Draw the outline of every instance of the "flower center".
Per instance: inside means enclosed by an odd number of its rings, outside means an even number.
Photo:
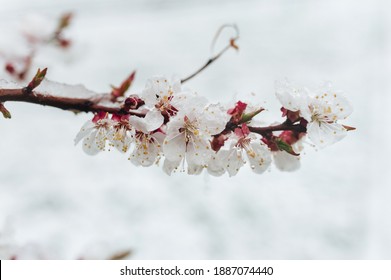
[[[255,158],[256,154],[252,148],[250,144],[251,140],[250,138],[243,137],[239,139],[236,145],[236,146],[241,148],[245,150],[248,155],[253,158]]]
[[[176,114],[178,110],[173,106],[170,103],[173,98],[173,91],[170,89],[168,92],[168,94],[161,97],[160,97],[158,102],[155,106],[158,110],[162,112],[166,112],[171,116]]]
[[[126,132],[131,129],[130,124],[126,122],[120,122],[114,126],[115,131],[113,139],[119,141],[124,141],[126,137]]]
[[[184,126],[181,128],[179,130],[180,133],[184,133],[185,135],[186,144],[190,142],[194,136],[198,136],[199,135],[198,124],[197,120],[191,121],[190,120],[186,115],[184,118]]]

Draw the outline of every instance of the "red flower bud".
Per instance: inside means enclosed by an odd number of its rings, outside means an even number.
[[[119,87],[111,87],[113,88],[111,93],[112,97],[113,102],[114,101],[119,97],[124,96],[126,91],[128,90],[132,83],[135,77],[135,71],[131,73],[131,74],[128,78],[123,81]]]
[[[224,134],[214,135],[212,141],[210,141],[212,150],[215,150],[213,151],[217,152],[224,146],[225,142],[228,138],[228,136]]]
[[[228,110],[227,113],[231,115],[232,115],[231,121],[236,124],[239,123],[246,108],[247,108],[247,104],[243,102],[239,101],[238,101],[235,106],[235,107]]]

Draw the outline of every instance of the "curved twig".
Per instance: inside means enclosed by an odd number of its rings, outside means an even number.
[[[215,61],[222,56],[225,52],[231,48],[238,49],[236,42],[239,38],[239,31],[238,27],[234,24],[230,25],[231,24],[227,24],[222,26],[218,29],[218,30],[212,42],[211,48],[212,54],[211,56],[205,64],[191,75],[181,80],[181,83],[184,83],[189,80],[196,76],[209,66]],[[236,31],[236,35],[230,39],[229,44],[228,44],[221,50],[217,53],[218,54],[213,55],[213,51],[216,43],[221,33],[225,28],[232,28]]]

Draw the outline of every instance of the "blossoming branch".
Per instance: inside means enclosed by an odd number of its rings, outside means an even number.
[[[269,166],[273,159],[275,165],[281,170],[293,171],[299,167],[299,154],[302,150],[304,140],[307,136],[315,145],[322,148],[338,141],[345,137],[347,131],[353,128],[338,123],[350,115],[352,108],[342,92],[333,89],[330,83],[326,83],[314,91],[293,86],[289,81],[276,82],[276,95],[282,105],[281,111],[286,120],[281,124],[264,127],[253,126],[253,119],[262,113],[263,108],[251,108],[250,104],[239,101],[230,107],[225,107],[220,104],[210,104],[207,99],[190,90],[183,89],[179,80],[170,81],[161,75],[149,79],[141,94],[125,97],[115,87],[111,94],[100,95],[92,92],[81,86],[71,86],[43,80],[41,85],[37,80],[43,79],[41,70],[37,74],[27,87],[20,88],[15,84],[2,81],[0,85],[0,102],[11,101],[20,101],[52,106],[67,110],[93,112],[93,118],[82,127],[75,140],[76,145],[81,141],[83,149],[88,155],[94,155],[102,151],[108,150],[112,147],[123,153],[128,153],[129,161],[138,166],[149,166],[163,162],[163,169],[168,175],[177,170],[186,171],[190,174],[200,174],[204,169],[211,174],[218,176],[227,172],[230,176],[234,175],[247,163],[255,173],[263,173]],[[11,115],[2,104],[1,110],[5,116]],[[76,93],[84,98],[70,98]],[[121,86],[123,92],[129,86]],[[63,95],[51,95],[57,91]]]
[[[204,171],[215,176],[220,176],[226,173],[234,177],[245,164],[258,175],[265,172],[273,161],[277,168],[283,171],[294,171],[300,167],[300,156],[307,138],[317,147],[322,148],[335,143],[344,138],[349,130],[354,128],[340,123],[351,114],[352,108],[342,92],[333,88],[328,82],[313,90],[297,86],[287,80],[275,82],[275,93],[282,106],[281,111],[284,118],[282,123],[261,127],[256,125],[256,120],[261,118],[264,108],[256,107],[241,100],[227,106],[219,103],[213,104],[192,90],[183,88],[183,83],[200,73],[230,48],[237,49],[238,34],[230,40],[228,45],[210,59],[198,70],[187,78],[170,80],[163,76],[155,76],[149,79],[140,94],[126,95],[135,77],[135,72],[131,73],[118,87],[112,87],[111,93],[99,94],[91,91],[80,85],[74,86],[53,82],[45,78],[47,69],[39,70],[26,87],[0,79],[0,110],[7,119],[12,116],[3,103],[10,101],[26,102],[55,107],[76,112],[86,112],[93,113],[92,118],[84,124],[75,139],[75,144],[81,143],[83,151],[90,155],[113,149],[125,154],[134,165],[146,167],[158,164],[169,175],[177,171],[198,174]]]

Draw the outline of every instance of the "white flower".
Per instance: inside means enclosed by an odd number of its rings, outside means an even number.
[[[225,167],[230,177],[236,175],[241,167],[248,161],[253,172],[258,174],[262,174],[269,166],[271,162],[271,154],[268,148],[262,143],[253,141],[256,140],[249,137],[242,137],[238,139],[238,140],[231,144],[230,150],[221,150],[217,153],[224,153],[220,156],[224,159]]]
[[[156,111],[149,111],[144,118],[133,116],[130,117],[129,121],[136,130],[135,135],[135,147],[130,157],[131,162],[137,166],[141,165],[145,167],[151,165],[156,162],[161,152],[161,145],[163,134],[159,132],[155,132],[163,125],[164,119],[160,112]]]
[[[337,123],[338,120],[342,120],[351,114],[352,108],[348,101],[340,91],[333,90],[331,83],[325,83],[321,88],[317,90],[316,94],[310,98],[307,109],[303,109],[303,117],[309,122],[307,126],[307,131],[309,139],[317,146],[322,147],[332,144],[340,140],[346,136],[346,130],[341,124]]]
[[[187,163],[190,165],[205,165],[207,162],[211,153],[211,148],[207,138],[211,135],[204,135],[200,129],[200,120],[193,114],[184,115],[179,115],[172,119],[168,125],[166,138],[163,145],[164,154],[167,160],[178,165],[186,158]]]
[[[197,174],[202,171],[202,168],[206,166],[213,152],[209,141],[212,135],[218,134],[225,128],[226,124],[230,117],[220,105],[210,105],[205,108],[206,100],[194,97],[184,111],[172,118],[168,124],[166,133],[167,135],[163,145],[163,149],[166,160],[164,170],[169,174],[179,166],[182,161],[186,161],[189,174]]]
[[[130,124],[129,121],[128,117],[124,116],[117,121],[113,121],[113,124],[109,132],[109,139],[110,145],[114,146],[116,149],[123,153],[126,153],[129,149],[130,146],[133,141],[134,134],[134,130]]]
[[[346,129],[337,121],[344,119],[351,114],[352,108],[347,100],[343,95],[341,91],[337,91],[333,89],[330,82],[327,82],[321,87],[313,93],[309,93],[308,89],[299,89],[292,86],[287,80],[283,82],[276,82],[276,95],[283,107],[291,111],[300,111],[300,116],[308,121],[307,129],[308,137],[313,143],[319,147],[324,147],[334,143],[346,136]]]
[[[275,86],[276,96],[284,108],[289,110],[293,112],[299,111],[306,107],[308,103],[309,91],[305,88],[299,88],[292,85],[289,80],[286,79],[282,81],[276,81]]]
[[[106,142],[110,137],[110,130],[114,123],[112,120],[107,118],[108,113],[104,113],[104,117],[97,117],[97,114],[92,121],[90,120],[85,123],[77,135],[75,139],[75,145],[79,143],[82,139],[83,141],[82,148],[87,154],[91,155],[95,155],[101,151],[104,151],[106,146]]]
[[[180,81],[179,79],[175,79],[170,83],[166,77],[162,76],[155,76],[154,78],[148,79],[145,88],[142,93],[142,97],[147,107],[155,109],[163,113],[167,113],[170,117],[174,115],[185,106],[187,99],[192,96],[192,92],[182,92]]]

